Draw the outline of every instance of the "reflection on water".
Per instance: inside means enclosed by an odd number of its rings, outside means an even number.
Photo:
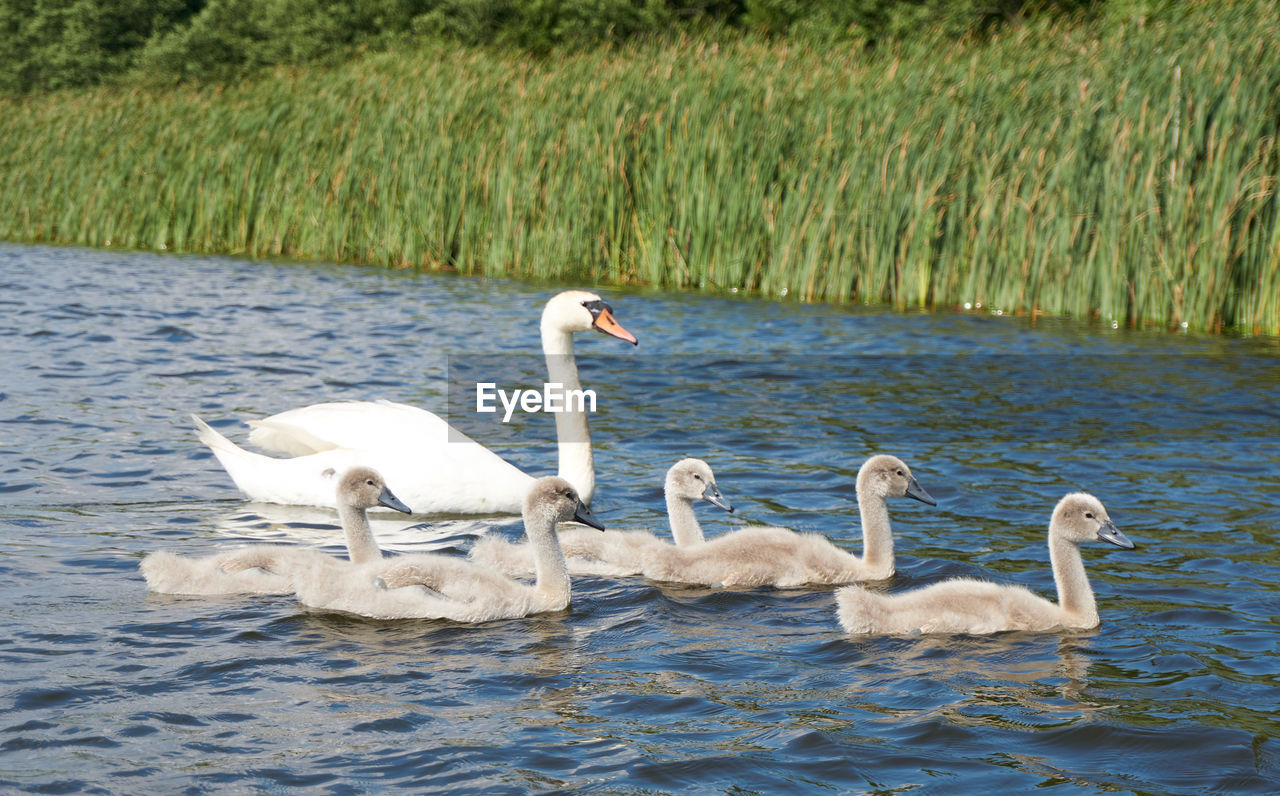
[[[345,555],[345,541],[336,511],[324,508],[256,503],[247,503],[244,507],[216,518],[214,530],[234,540],[250,542],[292,542],[321,548],[336,555]],[[382,550],[398,553],[431,552],[466,550],[477,537],[497,528],[511,527],[513,533],[523,533],[519,518],[499,517],[479,519],[472,517],[442,518],[427,522],[404,519],[404,515],[390,512],[368,512],[370,526]]]
[[[960,697],[927,709],[882,710],[886,720],[910,719],[916,722],[940,721],[948,725],[1012,729],[1058,726],[1089,718],[1112,707],[1092,701],[1088,695],[1090,658],[1080,646],[1086,636],[1038,638],[1016,632],[983,639],[920,638],[864,662],[876,671],[891,672],[895,681],[909,683],[914,690],[924,683],[948,684]],[[875,691],[874,684],[863,684],[858,692]],[[871,704],[863,704],[869,712],[878,712]]]
[[[653,293],[610,294],[619,319],[642,340],[635,351],[593,334],[577,338],[583,384],[600,391],[592,428],[600,484],[592,507],[606,526],[666,531],[662,476],[679,457],[705,457],[738,512],[699,511],[708,536],[758,522],[822,533],[853,552],[861,546],[853,479],[869,453],[901,455],[940,505],[891,503],[899,575],[882,587],[894,592],[952,577],[980,577],[1054,594],[1045,536],[1050,509],[1066,490],[1094,491],[1138,549],[1119,556],[1096,544],[1083,550],[1103,624],[1092,632],[990,637],[850,639],[838,632],[831,589],[710,591],[630,579],[575,578],[573,606],[562,614],[466,628],[445,622],[377,622],[303,609],[290,597],[204,599],[146,594],[136,562],[160,548],[195,556],[258,540],[344,548],[334,511],[246,503],[191,431],[188,413],[237,422],[320,400],[390,398],[446,412],[451,357],[537,362],[537,316],[552,288],[357,269],[0,246],[0,344],[7,372],[0,386],[0,678],[4,691],[0,790],[179,792],[192,788],[521,792],[548,790],[685,793],[835,791],[1025,792],[1041,785],[1124,792],[1272,792],[1280,777],[1280,592],[1280,346],[1276,341],[1172,337],[970,315],[922,315]],[[374,517],[375,534],[388,551],[463,554],[482,533],[521,536],[519,517]],[[556,469],[551,419],[537,417],[483,439],[532,474]]]

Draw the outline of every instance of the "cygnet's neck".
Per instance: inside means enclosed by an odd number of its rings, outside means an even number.
[[[527,516],[525,520],[526,533],[533,549],[535,564],[536,590],[544,602],[543,610],[557,610],[569,606],[571,595],[571,585],[566,560],[558,538],[554,530],[554,522],[548,519]]]
[[[894,555],[893,540],[886,498],[874,492],[860,483],[856,489],[859,507],[863,538],[863,552],[862,559],[866,572],[865,577],[869,579],[883,579],[894,575]]]
[[[684,547],[701,543],[705,540],[698,520],[695,513],[692,499],[678,496],[669,488],[666,492],[666,502],[671,532],[676,547]]]
[[[1049,536],[1050,558],[1059,598],[1059,606],[1069,617],[1072,625],[1091,627],[1099,623],[1095,597],[1087,577],[1079,545],[1054,533],[1051,527]]]
[[[354,565],[381,559],[382,554],[371,529],[365,509],[349,505],[340,505],[338,509],[342,526],[345,534],[349,558]]]
[[[559,468],[557,474],[574,486],[583,502],[589,504],[593,495],[595,483],[593,457],[584,400],[568,400],[569,391],[581,391],[581,386],[576,365],[572,333],[564,330],[544,317],[541,324],[541,338],[548,371],[548,383],[560,383],[566,397],[564,410],[554,413],[557,435]]]

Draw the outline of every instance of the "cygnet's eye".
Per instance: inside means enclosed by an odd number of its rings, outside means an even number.
[[[1090,519],[1094,519],[1094,514],[1091,512],[1086,511],[1084,515],[1086,519],[1087,518]]]
[[[701,475],[695,473],[694,475],[693,473],[693,478],[699,481],[703,481],[703,479]]]
[[[365,483],[370,486],[374,486],[375,484],[373,480],[372,479],[368,479]]]
[[[899,469],[895,471],[898,476],[903,476],[905,475],[903,471],[904,470]]]

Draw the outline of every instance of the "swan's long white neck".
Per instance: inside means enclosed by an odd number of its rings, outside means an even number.
[[[586,411],[582,409],[579,402],[566,402],[574,407],[554,414],[557,434],[559,468],[557,474],[574,486],[583,502],[589,504],[593,496],[595,483],[593,458]],[[572,333],[564,330],[544,316],[541,325],[541,338],[548,371],[548,383],[560,383],[566,391],[581,389],[576,363]]]
[[[705,540],[698,520],[695,513],[692,500],[675,495],[671,490],[666,490],[666,502],[670,527],[674,542],[677,547],[684,547],[701,543]]]
[[[1099,622],[1095,597],[1087,577],[1079,545],[1055,534],[1050,530],[1050,557],[1061,609],[1074,619],[1083,620],[1082,625],[1091,627]]]
[[[571,596],[570,578],[564,553],[554,529],[554,523],[538,518],[527,518],[526,523],[526,532],[534,552],[535,564],[536,589],[539,595],[544,601],[544,608],[552,610],[563,609],[569,605]]]
[[[886,498],[859,484],[856,491],[858,500],[863,537],[863,563],[867,571],[866,577],[873,579],[887,578],[894,574],[894,555],[893,540]]]
[[[365,509],[347,505],[340,505],[338,511],[345,534],[349,558],[354,565],[381,559],[382,553],[373,534]]]

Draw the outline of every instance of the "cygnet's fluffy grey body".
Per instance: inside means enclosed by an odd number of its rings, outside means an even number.
[[[535,555],[536,581],[532,586],[460,557],[438,554],[415,554],[339,568],[320,566],[306,568],[294,577],[296,595],[304,604],[316,609],[341,611],[378,619],[429,618],[474,622],[514,618],[568,608],[571,597],[569,574],[555,530],[558,523],[574,521],[602,529],[569,482],[557,476],[537,479],[525,498],[522,515]]]
[[[842,550],[820,535],[800,533],[777,527],[750,527],[693,545],[653,547],[643,550],[642,574],[651,580],[737,588],[764,586],[784,588],[885,579],[894,573],[893,541],[887,506],[889,497],[910,497],[930,505],[936,505],[902,461],[895,456],[879,455],[869,458],[859,470],[856,487],[863,534],[863,554],[861,558]]]
[[[1048,535],[1051,561],[1059,598],[1057,605],[1018,585],[1001,585],[973,579],[950,580],[899,594],[878,594],[854,585],[837,591],[837,618],[844,631],[858,635],[899,635],[919,633],[958,634],[986,634],[1004,631],[1039,631],[1094,628],[1100,623],[1095,598],[1086,574],[1079,547],[1084,541],[1101,540],[1129,550],[1135,546],[1113,524],[1100,500],[1084,492],[1065,495],[1053,512]]]
[[[269,594],[290,594],[294,592],[293,578],[296,572],[332,565],[338,561],[320,550],[298,546],[261,544],[197,558],[183,557],[164,551],[153,552],[140,562],[140,568],[151,590],[161,593],[199,595]],[[350,562],[358,564],[381,559],[381,554],[368,523],[367,509],[381,505],[410,514],[410,509],[391,493],[377,472],[368,467],[354,467],[337,479],[335,489],[339,514],[346,538]]]
[[[646,554],[651,550],[672,547],[671,543],[648,531],[632,530],[611,530],[600,532],[584,528],[564,528],[558,534],[570,574],[574,575],[625,576],[642,574]],[[726,511],[734,510],[718,489],[713,471],[706,462],[695,458],[686,458],[673,465],[666,474],[664,489],[671,533],[675,546],[690,546],[704,542],[703,532],[694,511],[694,501],[704,500]],[[514,543],[492,535],[478,540],[468,555],[472,561],[514,577],[529,577],[534,573],[535,556],[532,544]]]

